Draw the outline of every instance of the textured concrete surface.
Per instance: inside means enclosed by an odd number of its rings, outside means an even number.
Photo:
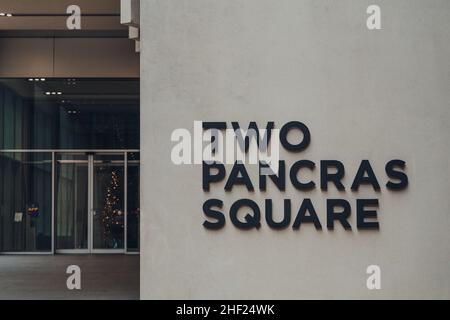
[[[450,298],[450,179],[450,126],[450,1],[446,0],[228,0],[176,0],[152,1],[142,0],[141,5],[141,186],[142,198],[141,298],[294,298],[298,299],[321,298]],[[176,166],[171,161],[171,133],[178,128],[192,129],[194,120],[212,121],[239,121],[243,127],[253,120],[262,126],[273,120],[277,129],[288,121],[303,121],[311,131],[311,145],[302,153],[282,152],[281,157],[289,164],[301,159],[319,160],[336,159],[345,163],[345,192],[315,190],[301,193],[289,184],[283,193],[271,185],[266,192],[249,192],[238,186],[231,192],[224,192],[225,181],[213,185],[210,192],[202,192],[202,166]],[[249,197],[263,207],[265,198],[273,199],[277,217],[281,221],[283,198],[293,199],[292,211],[297,211],[303,198],[311,198],[321,222],[326,216],[326,198],[344,198],[352,204],[351,224],[355,224],[355,198],[378,198],[380,231],[346,231],[341,228],[319,232],[307,224],[297,231],[290,228],[280,231],[270,230],[264,222],[259,230],[242,231],[231,225],[228,212],[233,201]],[[406,161],[410,184],[406,190],[396,193],[385,190],[384,163],[397,158]],[[209,198],[223,199],[227,225],[218,232],[203,229],[202,203]],[[356,192],[349,191],[351,183],[361,159],[369,159],[383,189],[378,193],[365,187]],[[369,31],[366,26],[366,7],[375,3],[381,7],[382,30]],[[368,290],[366,268],[373,263],[381,267],[381,290]],[[252,181],[257,182],[257,167],[248,167]],[[306,178],[320,179],[318,169]]]
[[[139,256],[133,255],[66,255],[44,256],[14,256],[0,255],[0,299],[139,299]],[[81,290],[68,290],[66,284],[67,277],[66,268],[70,265],[78,265],[81,269]]]

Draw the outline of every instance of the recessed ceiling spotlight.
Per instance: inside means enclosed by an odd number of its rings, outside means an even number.
[[[51,92],[52,95],[56,95],[56,92]]]
[[[46,95],[50,95],[52,93],[50,92],[45,92]]]
[[[31,82],[35,80],[33,78],[29,78],[29,79],[27,80]]]
[[[12,17],[12,14],[11,13],[7,13],[6,16],[8,17]]]
[[[0,16],[5,16],[6,14],[2,12],[1,11]]]
[[[46,81],[46,79],[45,78],[41,78],[40,81]]]
[[[57,92],[58,95],[62,95],[62,92]]]

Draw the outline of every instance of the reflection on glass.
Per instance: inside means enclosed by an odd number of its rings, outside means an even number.
[[[25,153],[0,151],[0,252],[27,251],[51,251],[53,238],[56,250],[66,249],[124,249],[126,238],[129,251],[139,251],[139,153],[129,154],[128,178],[125,183],[124,152],[120,155],[64,154],[55,153],[56,159],[53,165],[51,153]],[[92,78],[76,79],[49,78],[44,81],[31,81],[19,78],[1,78],[0,83],[0,150],[100,150],[139,149],[139,79],[98,79]],[[127,219],[125,215],[125,187],[127,190]],[[52,224],[52,200],[55,206],[54,226]],[[51,168],[55,169],[53,182]],[[126,224],[129,232],[124,234]],[[55,187],[52,195],[52,181]]]
[[[56,186],[56,249],[88,249],[88,165],[88,160],[86,155],[58,155],[57,159]]]
[[[51,218],[51,187],[52,169],[50,153],[12,153],[0,152],[0,251],[7,252],[22,252],[51,251],[51,235],[52,231]]]
[[[31,82],[26,79],[0,79],[0,150],[15,149],[139,149],[139,79],[79,79],[68,81],[68,79],[50,78],[43,82]],[[61,94],[46,94],[53,92],[61,92]]]
[[[140,182],[139,178],[140,176],[140,168],[139,153],[128,153],[128,165],[127,198],[127,247],[129,252],[139,252],[139,236],[140,214],[140,195],[139,190]]]
[[[120,155],[98,155],[94,156],[94,206],[93,229],[93,249],[124,249],[124,154]]]

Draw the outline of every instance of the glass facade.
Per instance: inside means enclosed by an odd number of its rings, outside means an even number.
[[[123,249],[125,244],[124,233],[125,222],[124,209],[125,192],[124,179],[124,154],[120,155],[95,155],[93,163],[93,249]]]
[[[89,210],[88,203],[88,181],[89,177],[88,162],[88,156],[81,154],[61,154],[56,156],[56,250],[75,249],[88,249],[88,214]]]
[[[0,149],[4,150],[17,149],[139,149],[139,80],[132,79],[0,79]]]
[[[0,251],[7,252],[18,252],[25,251],[34,252],[51,250],[52,230],[52,153],[1,153],[0,155]]]
[[[140,194],[139,190],[140,184],[140,153],[129,153],[127,163],[127,188],[128,192],[127,197],[127,245],[128,251],[139,251],[139,246],[140,232],[139,228],[140,224]]]
[[[111,249],[132,252],[139,252],[139,79],[35,79],[0,79],[0,252],[43,252],[48,253],[68,250],[88,252]]]

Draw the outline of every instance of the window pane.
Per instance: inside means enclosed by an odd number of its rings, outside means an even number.
[[[127,197],[127,247],[129,252],[139,252],[139,237],[140,215],[140,189],[139,191],[140,181],[139,179],[140,175],[140,160],[139,153],[128,153],[128,177],[127,186],[128,190]]]
[[[85,155],[71,154],[58,154],[56,158],[56,183],[55,187],[56,193],[56,250],[67,249],[88,249],[88,157]]]
[[[26,79],[0,79],[0,123],[1,149],[139,149],[139,79],[67,79],[51,78],[44,81],[30,81]]]
[[[124,249],[124,154],[119,155],[94,155],[94,177],[93,181],[94,185],[93,200],[94,209],[93,222],[93,249]]]
[[[15,251],[20,252],[51,251],[51,235],[52,231],[51,222],[51,192],[52,166],[50,153],[8,153],[0,152],[0,251],[8,252]]]

